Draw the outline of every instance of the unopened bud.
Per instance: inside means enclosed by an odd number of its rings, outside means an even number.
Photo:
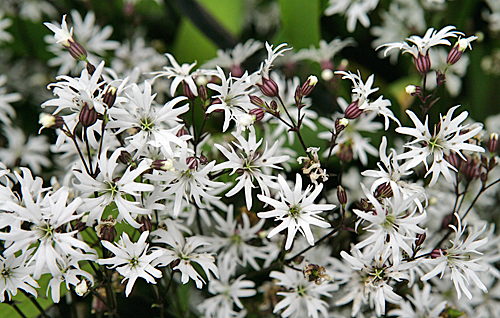
[[[131,154],[128,151],[124,150],[123,149],[118,157],[118,158],[120,162],[126,165],[130,165],[133,162]]]
[[[72,39],[68,41],[69,45],[70,46],[66,46],[67,49],[70,54],[75,60],[80,61],[86,61],[87,59],[87,52],[83,46],[72,38]]]
[[[416,247],[417,246],[421,246],[425,241],[426,237],[426,233],[424,232],[425,233],[421,233],[417,234],[415,242]]]
[[[279,95],[279,89],[277,83],[273,80],[269,78],[262,77],[262,84],[257,84],[261,91],[265,96],[272,97],[278,97]]]
[[[151,167],[156,170],[167,171],[175,171],[175,170],[172,159],[164,159],[162,160],[156,160],[152,163]]]
[[[418,57],[415,59],[415,63],[416,67],[419,72],[419,73],[423,75],[428,73],[430,69],[431,65],[431,63],[429,55],[427,54],[424,56],[419,53]]]
[[[453,65],[459,61],[462,56],[464,51],[459,49],[458,41],[457,43],[450,51],[447,57],[447,61],[446,59],[447,64],[452,65]]]
[[[393,196],[393,191],[391,185],[390,187],[390,183],[383,183],[385,184],[380,184],[375,191],[375,197],[378,198],[389,198]]]
[[[242,69],[241,65],[234,65],[230,67],[231,76],[235,78],[241,78],[239,77],[243,76],[244,72],[243,67]]]
[[[249,112],[250,115],[255,116],[255,122],[257,122],[263,119],[265,113],[264,109],[260,108],[253,108],[255,109],[251,109]]]
[[[347,204],[347,194],[345,189],[340,185],[337,188],[337,197],[340,203],[340,204],[344,205]]]
[[[189,132],[183,127],[177,131],[176,135],[177,137],[181,137],[187,135],[189,135]]]
[[[139,222],[141,225],[138,230],[141,234],[146,231],[151,232],[152,228],[152,225],[151,220],[148,216],[142,215],[139,220]]]
[[[92,64],[88,62],[86,64],[86,68],[89,74],[92,75],[93,75],[96,69],[96,67]]]
[[[333,79],[334,75],[334,72],[330,69],[323,69],[321,73],[321,78],[325,81],[327,82]]]
[[[87,103],[85,101],[84,104],[81,109],[79,115],[79,121],[84,128],[91,126],[96,123],[98,116],[98,114],[94,107],[90,108],[89,108]]]
[[[436,73],[436,80],[437,86],[439,86],[445,83],[446,79],[446,75],[445,74],[440,71],[442,70],[437,70]]]
[[[208,159],[205,155],[201,154],[199,159],[199,163],[202,165],[206,165],[208,163]]]
[[[117,88],[112,86],[110,86],[108,85],[105,90],[102,101],[110,108],[114,106],[116,100]]]
[[[302,96],[306,96],[310,94],[318,82],[318,78],[316,76],[312,75],[310,75],[306,81],[302,86],[301,88],[301,92]]]
[[[488,149],[491,154],[496,153],[498,149],[498,135],[497,133],[494,133],[490,134],[490,137],[488,141]]]
[[[75,293],[79,296],[84,296],[88,289],[87,283],[85,279],[82,279],[75,287]]]
[[[486,184],[488,179],[488,173],[484,172],[482,172],[480,176],[480,179],[483,184]]]
[[[199,91],[199,95],[202,101],[204,101],[204,102],[208,100],[209,96],[208,95],[208,91],[206,87],[206,86],[202,85],[204,86],[200,86]]]
[[[278,110],[278,106],[277,102],[273,100],[273,101],[270,102],[270,108],[271,110],[276,112]]]
[[[460,171],[461,165],[463,161],[455,152],[451,151],[449,154],[444,156],[444,159],[449,163],[455,168],[458,170],[456,171]]]
[[[260,98],[257,96],[253,95],[249,95],[250,101],[253,104],[259,107],[264,108],[266,107],[266,105],[264,101]]]
[[[341,132],[348,126],[349,120],[346,118],[338,119],[338,117],[335,121],[335,131],[337,135]]]
[[[198,166],[198,160],[194,157],[188,157],[186,160],[186,164],[188,165],[189,169],[195,170]]]
[[[353,150],[351,145],[346,143],[343,143],[339,145],[339,151],[337,152],[337,156],[341,161],[348,162],[352,161],[353,157]]]
[[[359,117],[363,112],[358,106],[358,104],[359,100],[357,100],[353,102],[346,108],[345,113],[345,118],[350,119],[355,119]]]
[[[64,120],[61,116],[57,115],[53,115],[45,113],[41,113],[39,117],[39,119],[38,123],[42,125],[44,128],[48,128],[55,129],[62,128],[64,124]]]
[[[185,96],[189,98],[187,99],[191,99],[191,100],[196,98],[196,96],[192,91],[188,84],[184,81],[182,82],[183,94]]]
[[[437,248],[433,250],[430,254],[431,258],[435,259],[436,258],[446,255],[446,251],[444,249],[440,248]]]
[[[421,94],[421,87],[413,85],[408,85],[405,89],[405,90],[408,95],[417,96]]]
[[[171,270],[176,271],[180,271],[179,269],[175,269],[180,263],[180,259],[178,259],[174,260],[174,261],[170,263],[170,266]]]

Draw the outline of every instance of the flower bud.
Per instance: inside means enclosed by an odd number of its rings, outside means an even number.
[[[302,96],[306,96],[310,94],[318,82],[318,78],[316,76],[312,75],[310,75],[306,81],[302,86],[301,88],[301,92]]]
[[[78,296],[82,296],[87,292],[88,288],[87,283],[85,279],[82,279],[75,287],[75,292]]]
[[[323,69],[321,73],[321,78],[325,81],[327,82],[333,79],[334,75],[334,72],[330,69]]]
[[[243,76],[244,72],[241,66],[242,65],[234,65],[230,67],[230,72],[232,77],[237,78],[241,78],[239,77]]]
[[[146,231],[151,232],[152,228],[152,225],[151,220],[148,216],[144,215],[142,215],[139,220],[139,222],[141,225],[142,226],[138,229],[141,234]]]
[[[350,119],[355,119],[360,116],[363,112],[363,110],[359,109],[358,104],[359,100],[357,100],[353,102],[346,108],[345,113],[345,118]]]
[[[94,107],[90,108],[89,108],[87,103],[85,101],[84,104],[81,109],[79,115],[79,121],[83,127],[87,128],[87,127],[91,126],[96,123],[98,115],[98,114]]]
[[[255,116],[255,117],[254,121],[257,122],[263,119],[265,112],[262,108],[253,108],[255,109],[251,109],[249,112],[250,115]]]
[[[96,67],[92,64],[88,62],[86,64],[86,68],[89,74],[92,75],[93,75],[96,69]]]
[[[389,198],[393,196],[393,191],[391,185],[390,187],[390,183],[383,183],[385,184],[380,184],[375,191],[375,197],[378,198]]]
[[[189,98],[187,99],[191,99],[191,100],[196,98],[196,96],[192,91],[189,86],[185,81],[182,82],[183,94],[185,96]]]
[[[164,159],[162,160],[156,160],[152,163],[151,167],[156,170],[167,171],[175,171],[175,170],[172,159]]]
[[[72,38],[68,41],[69,45],[70,46],[65,46],[70,54],[75,60],[80,61],[86,61],[87,59],[87,52],[83,46]]]
[[[176,268],[180,263],[180,259],[178,259],[174,260],[171,264],[170,262],[170,266],[171,270],[176,271],[180,271],[179,272],[181,271],[178,269],[173,270],[175,269],[173,268]]]
[[[262,84],[257,84],[261,91],[265,96],[272,97],[278,97],[279,95],[279,90],[278,86],[275,81],[269,78],[262,77]]]
[[[353,157],[353,150],[351,145],[346,143],[344,143],[339,145],[339,151],[337,152],[337,156],[341,161],[348,162],[352,161]]]
[[[177,131],[176,135],[177,137],[181,137],[187,135],[189,135],[189,132],[183,127]]]
[[[114,106],[116,99],[117,88],[112,86],[109,86],[109,84],[106,88],[102,99],[105,104],[110,108]]]
[[[202,85],[201,87],[200,85],[199,91],[199,95],[202,101],[204,101],[204,102],[208,100],[209,96],[208,95],[208,91],[206,87],[207,86]]]
[[[201,154],[199,159],[199,163],[202,165],[204,165],[208,164],[208,159],[205,155]]]
[[[118,158],[118,160],[122,163],[126,165],[130,165],[133,162],[131,154],[127,151],[126,150],[122,150]]]
[[[39,117],[39,119],[38,123],[42,125],[45,128],[58,129],[62,128],[64,124],[64,120],[61,116],[57,115],[52,115],[45,113],[41,113]]]
[[[277,102],[273,100],[273,101],[270,102],[270,106],[269,106],[271,110],[276,112],[278,110],[278,106]]]
[[[490,134],[490,137],[488,141],[488,149],[491,154],[496,153],[498,149],[498,135],[497,133],[494,133]]]
[[[253,95],[249,95],[250,101],[253,104],[259,107],[264,108],[266,107],[266,105],[264,101],[260,98],[257,96]]]
[[[337,197],[340,203],[340,204],[344,205],[347,204],[347,194],[345,189],[340,185],[337,188]]]
[[[457,42],[450,51],[447,57],[447,59],[446,61],[448,65],[453,65],[459,61],[462,56],[464,51],[459,49],[459,47],[458,42]]]
[[[418,57],[415,59],[415,63],[416,67],[419,72],[419,73],[423,75],[428,73],[430,69],[431,65],[431,62],[428,54],[427,54],[424,56],[419,53]]]
[[[446,250],[445,250],[441,248],[437,248],[433,250],[430,254],[431,258],[435,259],[436,258],[446,255]]]
[[[186,164],[188,165],[189,169],[195,170],[198,166],[198,160],[194,157],[189,157],[187,158],[186,159]]]
[[[415,246],[421,246],[425,241],[426,237],[426,233],[424,232],[425,233],[421,233],[417,234],[415,242]]]
[[[407,94],[412,96],[416,96],[420,95],[422,91],[421,92],[421,87],[413,85],[408,85],[405,89],[405,90]]]
[[[347,118],[338,119],[338,117],[335,121],[335,131],[337,135],[341,132],[347,127],[349,122]]]

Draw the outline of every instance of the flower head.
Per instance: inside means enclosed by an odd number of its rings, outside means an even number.
[[[286,229],[288,230],[285,249],[290,249],[296,233],[298,230],[305,237],[310,245],[314,245],[314,238],[309,225],[315,225],[324,228],[330,227],[329,223],[323,220],[318,214],[324,211],[332,210],[336,206],[332,204],[314,204],[314,201],[321,192],[323,188],[323,184],[318,185],[311,193],[312,185],[308,186],[304,192],[302,192],[302,177],[297,173],[295,188],[291,189],[281,174],[278,178],[278,182],[280,186],[280,193],[281,201],[276,200],[263,195],[258,195],[259,200],[274,207],[274,210],[266,212],[260,212],[256,215],[261,218],[268,218],[275,217],[276,221],[282,222],[268,234],[269,238]]]

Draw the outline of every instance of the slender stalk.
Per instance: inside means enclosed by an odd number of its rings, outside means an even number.
[[[64,130],[62,131],[66,133],[67,136],[69,134],[68,138],[69,137],[70,137],[75,145],[76,148],[80,158],[88,175],[91,175],[90,171],[85,160],[83,155],[78,144],[76,140],[75,134],[70,132],[70,131],[69,127],[68,127],[65,122],[64,126],[65,125],[67,130],[62,129]]]
[[[45,312],[45,311],[38,302],[34,296],[30,294],[25,291],[23,291],[24,295],[32,302],[40,313],[40,315],[44,318],[49,318],[49,317]]]
[[[13,302],[9,302],[9,304],[22,318],[26,318],[28,317],[24,315],[17,305]]]
[[[299,140],[306,154],[307,154],[307,148],[300,132],[300,127],[301,119],[299,118],[298,117],[299,125],[297,125],[292,117],[288,111],[283,101],[279,95],[278,98],[285,112],[292,123],[292,130],[296,133]],[[299,117],[300,115],[300,109],[299,111]]]

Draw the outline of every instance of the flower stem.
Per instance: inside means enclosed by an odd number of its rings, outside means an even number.
[[[34,296],[24,291],[23,290],[24,295],[33,303],[40,313],[40,315],[44,318],[49,318],[49,317],[45,312],[45,311],[38,302]]]

